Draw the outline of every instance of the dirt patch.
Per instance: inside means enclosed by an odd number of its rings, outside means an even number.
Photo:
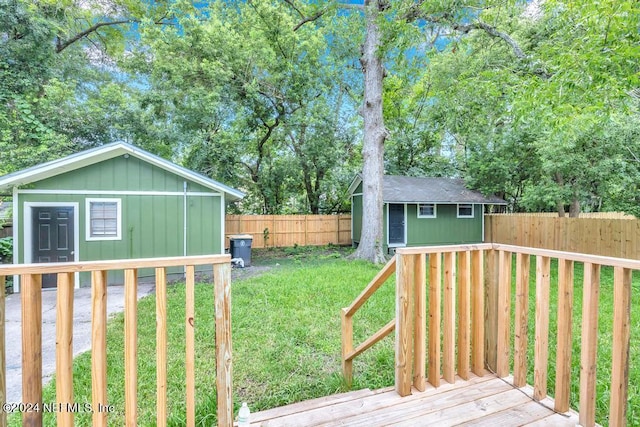
[[[231,272],[231,277],[232,281],[250,278],[264,273],[272,269],[274,266],[263,266],[253,265],[253,266],[242,268],[233,268]]]

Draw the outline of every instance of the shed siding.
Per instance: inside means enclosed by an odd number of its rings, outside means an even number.
[[[475,243],[482,242],[483,238],[482,233],[482,217],[483,213],[481,204],[474,205],[474,218],[457,218],[457,205],[454,204],[444,205],[437,204],[437,218],[417,218],[417,204],[409,204],[407,207],[407,245],[412,246]]]
[[[182,192],[184,179],[177,175],[132,156],[126,158],[120,156],[39,181],[26,187],[51,190],[61,190],[126,191],[151,191]],[[189,181],[189,191],[202,192],[212,192],[212,190],[195,183]]]
[[[361,237],[363,208],[362,210],[362,195],[354,195],[352,199],[352,242],[359,242]]]

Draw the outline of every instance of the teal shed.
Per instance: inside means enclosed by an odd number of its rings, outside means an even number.
[[[0,177],[0,193],[11,194],[13,202],[14,263],[86,261],[214,254],[225,253],[224,223],[226,205],[243,197],[243,193],[129,144],[113,143],[79,153]],[[89,276],[83,273],[77,277],[76,286],[88,284]],[[122,277],[109,273],[109,284],[122,283]],[[43,287],[56,286],[52,277],[44,277]],[[154,274],[141,268],[138,273],[140,277]]]
[[[393,252],[397,247],[479,243],[484,239],[484,205],[506,205],[505,201],[495,196],[485,197],[479,192],[466,188],[462,179],[451,178],[394,176],[384,175],[383,180],[383,204],[384,250],[388,253]],[[359,243],[361,234],[363,205],[362,196],[362,175],[357,175],[349,187],[352,204],[352,241],[355,246]]]

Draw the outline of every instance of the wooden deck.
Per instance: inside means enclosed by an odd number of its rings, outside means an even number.
[[[512,387],[510,378],[500,379],[491,373],[481,377],[473,376],[468,382],[456,377],[455,384],[444,383],[436,389],[428,385],[426,391],[420,392],[414,389],[409,397],[400,397],[393,388],[374,390],[367,389],[315,399],[251,414],[251,426],[391,426],[425,426],[429,425],[446,426],[463,425],[486,426],[574,426],[578,424],[577,413],[558,414],[553,411],[553,400],[548,398],[541,402],[532,401],[533,390],[529,386],[519,389]]]

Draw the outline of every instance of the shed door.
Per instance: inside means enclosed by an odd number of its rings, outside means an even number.
[[[66,207],[32,207],[32,246],[33,250],[32,257],[33,262],[39,263],[54,262],[69,262],[74,260],[74,210],[72,206]],[[49,288],[56,287],[56,274],[48,274],[42,276],[42,284],[43,288]]]
[[[388,213],[388,238],[389,245],[405,244],[405,208],[404,204],[389,204]]]

